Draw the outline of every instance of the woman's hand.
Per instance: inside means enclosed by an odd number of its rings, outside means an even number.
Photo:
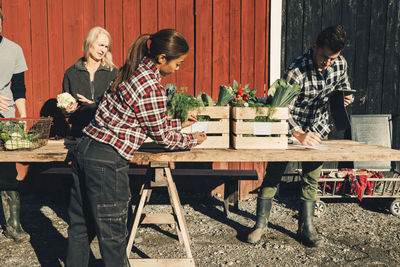
[[[188,117],[187,121],[183,122],[182,123],[182,128],[186,128],[186,127],[190,126],[196,122],[197,122],[197,112],[189,111],[188,113]]]
[[[307,132],[301,131],[297,131],[293,133],[293,135],[294,137],[299,140],[299,142],[303,145],[309,146],[313,146],[317,145],[321,143],[321,140],[318,134],[314,132]]]
[[[93,101],[88,99],[84,96],[80,94],[76,94],[77,98],[78,96],[78,101],[84,104],[92,104],[95,102]]]
[[[207,135],[203,132],[195,132],[194,134],[197,140],[197,145],[200,145],[202,143],[207,139]]]

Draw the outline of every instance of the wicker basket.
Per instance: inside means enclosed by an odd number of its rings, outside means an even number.
[[[50,130],[52,123],[52,117],[43,117],[39,118],[0,118],[0,150],[32,150],[40,147],[46,145],[49,137]]]

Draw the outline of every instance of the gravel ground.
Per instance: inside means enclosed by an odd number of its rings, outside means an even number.
[[[191,247],[196,266],[356,266],[400,266],[400,218],[393,216],[387,209],[389,202],[377,199],[364,200],[361,204],[355,201],[339,202],[327,201],[327,212],[314,220],[319,232],[324,239],[322,248],[314,249],[304,247],[296,241],[297,220],[296,199],[292,190],[281,190],[281,196],[276,199],[272,210],[268,233],[258,244],[252,245],[244,242],[247,233],[254,223],[256,204],[256,199],[242,200],[239,205],[239,211],[232,212],[228,219],[223,214],[221,197],[205,198],[203,194],[181,192],[180,196],[192,242]],[[39,186],[27,189],[22,198],[22,219],[24,228],[31,236],[31,242],[16,244],[0,234],[0,266],[64,266],[67,241],[67,215],[68,183],[57,181],[44,189]],[[168,226],[148,226],[139,228],[139,232],[143,239],[134,252],[136,257],[172,258],[185,256],[183,248],[179,246],[174,230]],[[154,191],[150,203],[144,208],[150,213],[170,212],[171,208],[166,204],[168,199],[166,191]],[[102,266],[96,240],[92,244],[93,255],[90,266]]]

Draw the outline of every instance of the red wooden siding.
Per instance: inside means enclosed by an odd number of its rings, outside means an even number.
[[[141,34],[154,32],[163,28],[175,28],[185,36],[191,49],[185,62],[177,73],[163,79],[163,83],[177,83],[179,87],[184,86],[188,87],[188,92],[196,95],[200,92],[206,92],[217,101],[220,84],[231,84],[235,79],[242,85],[249,83],[251,88],[257,88],[261,97],[268,82],[269,24],[269,12],[270,0],[106,0],[0,0],[5,17],[3,28],[3,35],[18,43],[23,48],[29,70],[26,74],[28,113],[29,116],[38,116],[44,103],[61,92],[63,73],[70,66],[82,55],[82,42],[88,30],[94,26],[103,26],[110,32],[113,39],[113,60],[118,67],[122,66],[129,45]],[[262,178],[265,163],[214,163],[215,168],[249,169],[257,168]],[[260,182],[240,182],[242,196],[246,196]]]

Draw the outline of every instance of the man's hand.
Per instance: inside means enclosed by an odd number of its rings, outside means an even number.
[[[197,140],[197,145],[199,145],[204,142],[207,138],[206,134],[203,132],[195,132],[194,134]]]
[[[190,126],[196,122],[197,122],[197,112],[193,111],[189,111],[188,113],[188,117],[187,121],[183,122],[182,123],[182,128],[186,128],[186,127]]]
[[[0,94],[0,111],[8,111],[9,109],[9,101],[11,101],[11,99],[4,96],[1,96]]]
[[[302,145],[310,146],[314,146],[320,144],[321,142],[321,140],[318,134],[314,132],[305,132],[301,130],[294,132],[293,135]]]
[[[351,95],[345,95],[344,98],[344,105],[346,108],[349,104],[353,103],[354,99],[354,98],[353,94],[349,94]]]

